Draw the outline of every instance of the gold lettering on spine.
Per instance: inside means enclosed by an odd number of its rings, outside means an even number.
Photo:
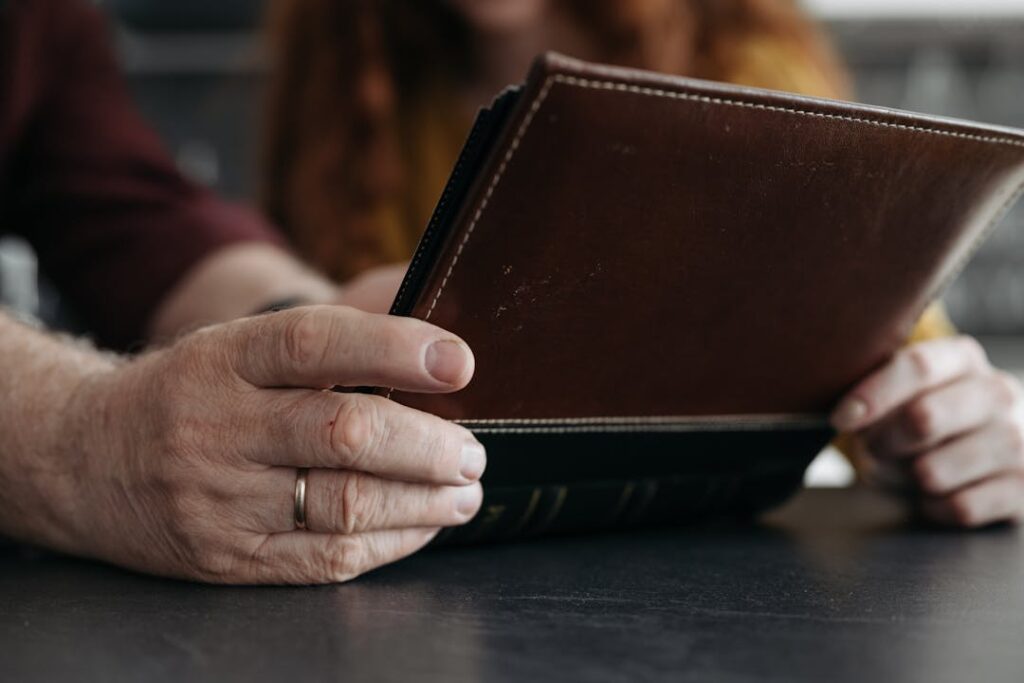
[[[541,534],[551,525],[558,516],[564,504],[568,491],[567,486],[558,486],[557,491],[556,498],[550,510],[543,520],[532,532],[534,534]]]
[[[508,536],[513,537],[521,533],[529,521],[535,513],[543,492],[541,486],[534,489],[528,504],[520,521],[511,529],[507,533]]]
[[[628,504],[631,499],[636,488],[636,483],[633,481],[627,481],[624,486],[619,500],[616,504],[609,516],[608,523],[613,524],[619,521]]]

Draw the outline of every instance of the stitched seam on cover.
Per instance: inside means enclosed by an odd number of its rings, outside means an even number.
[[[666,425],[719,423],[723,424],[748,423],[825,423],[828,417],[820,414],[800,413],[781,413],[779,414],[751,414],[692,416],[611,416],[536,418],[489,418],[454,420],[456,423],[486,426],[525,425],[533,426],[592,425],[610,424],[619,425],[646,425],[659,424]]]
[[[873,119],[820,112],[739,100],[687,93],[621,83],[580,78],[563,74],[555,74],[548,77],[519,128],[488,188],[453,258],[424,318],[429,321],[463,252],[492,196],[535,116],[556,82],[579,87],[624,92],[718,105],[785,113],[814,118],[837,120],[955,138],[1024,148],[1024,141],[995,136],[985,136],[882,121]],[[1023,184],[1004,208],[981,234],[986,235],[1001,219],[1024,190]],[[391,387],[384,398],[390,398],[395,389]],[[980,237],[975,244],[982,242]]]
[[[802,116],[846,121],[851,122],[982,142],[1024,147],[1024,140],[992,136],[984,136],[882,121],[860,117],[847,116],[751,102],[667,90],[606,81],[598,81],[560,74],[556,74],[548,77],[516,134],[489,186],[454,256],[424,319],[429,320],[463,252],[492,196],[535,116],[555,82],[586,88],[625,92],[719,105],[786,113]]]
[[[522,139],[555,81],[549,76],[519,128],[497,171],[491,181],[480,205],[477,209],[465,235],[460,243],[434,298],[424,318],[425,321],[429,321],[460,257],[487,205],[497,185],[500,181],[509,163],[517,150]],[[395,388],[390,388],[384,398],[390,399]]]
[[[743,427],[760,427],[773,431],[783,432],[791,429],[812,427],[812,425],[797,425],[791,424],[783,425],[753,424],[745,425],[733,424],[729,425],[721,424],[700,426],[688,425],[676,425],[645,426],[639,425],[617,427],[613,426],[587,426],[554,428],[538,427],[534,428],[524,427],[489,427],[479,428],[467,427],[472,433],[479,434],[567,434],[590,433],[600,434],[627,433],[702,433],[744,431]],[[760,431],[752,428],[745,431]]]
[[[599,81],[560,74],[549,77],[559,82],[586,88],[619,91],[713,104],[794,114],[803,116],[861,123],[881,127],[899,129],[990,143],[1005,144],[1018,147],[1024,147],[1024,140],[995,136],[986,136],[883,121],[868,118],[826,113],[787,107],[702,95],[620,83],[609,81]]]
[[[453,191],[452,182],[447,182],[438,203],[439,206],[443,204],[450,198]],[[413,272],[416,268],[422,259],[423,254],[422,250],[417,249],[412,261],[408,267],[408,272]],[[460,154],[452,171],[453,175],[464,165],[466,161],[465,154]],[[396,301],[400,300],[408,289],[408,282],[403,281],[395,298]],[[479,136],[477,127],[475,124],[470,132],[470,136],[466,144],[469,145],[473,138]]]
[[[521,141],[533,120],[537,112],[545,100],[556,79],[549,77],[531,106],[530,110],[522,122],[499,167],[491,181],[485,194],[471,221],[433,300],[423,320],[429,320],[448,282],[450,277],[477,225],[508,165],[518,149]]]
[[[627,417],[617,418],[607,417],[585,418],[526,418],[463,420],[452,421],[478,434],[564,434],[587,433],[684,433],[766,429],[778,431],[793,429],[819,429],[827,426],[828,422],[825,416],[805,414],[782,414],[778,415],[726,415],[699,417]]]

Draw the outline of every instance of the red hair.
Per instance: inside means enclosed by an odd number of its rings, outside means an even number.
[[[432,94],[453,90],[472,79],[475,60],[466,22],[442,0],[274,0],[268,14],[273,66],[263,170],[262,201],[269,216],[285,229],[302,255],[333,277],[344,278],[376,263],[407,257],[384,244],[378,220],[380,207],[405,191],[406,162],[402,154],[400,117]],[[790,0],[550,0],[579,27],[595,54],[579,55],[593,60],[724,81],[739,69],[737,46],[752,38],[767,37],[785,45],[798,58],[813,64],[836,86],[833,94],[842,93],[846,77],[825,40]]]

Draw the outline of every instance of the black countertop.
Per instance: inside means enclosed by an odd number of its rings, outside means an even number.
[[[948,532],[908,525],[898,507],[872,493],[854,490],[809,490],[759,525],[540,540],[516,544],[430,551],[346,585],[309,588],[223,588],[154,579],[103,566],[16,548],[0,551],[0,681],[232,680],[455,681],[527,680],[822,681],[1024,681],[1024,532],[1004,527],[973,533]]]

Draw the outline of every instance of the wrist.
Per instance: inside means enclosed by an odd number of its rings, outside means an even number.
[[[106,511],[111,494],[123,482],[117,468],[118,454],[132,451],[131,435],[139,431],[138,412],[130,409],[145,401],[145,383],[134,380],[140,368],[165,351],[155,351],[133,359],[94,367],[79,377],[65,404],[63,422],[56,432],[60,436],[51,444],[51,456],[59,471],[47,481],[42,492],[50,502],[53,512],[46,544],[57,549],[79,555],[95,555],[98,548],[97,539],[118,531],[109,527]]]
[[[280,300],[300,300],[305,304],[330,304],[337,299],[337,287],[304,265],[289,253],[272,245],[252,243],[229,247],[213,254],[188,273],[159,307],[150,326],[151,337],[165,339],[202,326],[250,315]]]
[[[81,391],[94,378],[114,371],[123,362],[115,356],[100,353],[80,342],[70,342],[40,332],[8,327],[9,321],[4,321],[4,340],[23,334],[21,347],[10,345],[5,349],[24,361],[14,373],[21,375],[8,393],[9,402],[0,419],[4,434],[0,463],[0,490],[5,493],[0,509],[0,532],[12,538],[64,550],[71,549],[73,528],[77,504],[76,464],[83,454],[79,452],[83,421],[74,406]]]

